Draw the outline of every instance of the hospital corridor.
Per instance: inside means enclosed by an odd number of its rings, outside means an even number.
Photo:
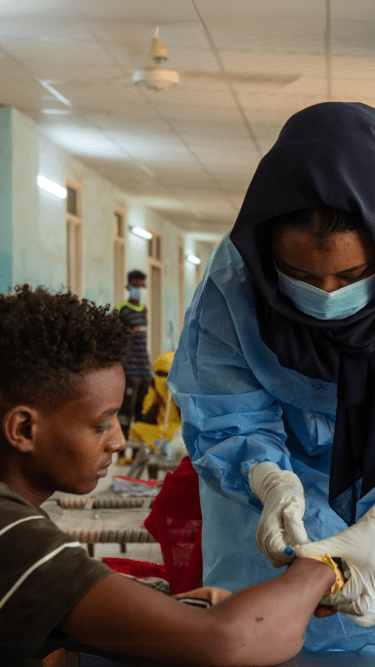
[[[106,0],[0,0],[0,666],[8,667],[358,667],[375,665],[375,4],[370,0]]]

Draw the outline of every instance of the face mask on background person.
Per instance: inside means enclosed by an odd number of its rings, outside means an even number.
[[[276,267],[280,292],[290,298],[298,309],[307,314],[318,319],[327,320],[343,319],[354,314],[366,306],[375,295],[375,273],[364,279],[341,288],[332,292],[327,292],[302,281],[295,279],[284,274]]]
[[[131,286],[129,288],[129,297],[130,299],[139,300],[140,298],[140,289],[139,287]]]

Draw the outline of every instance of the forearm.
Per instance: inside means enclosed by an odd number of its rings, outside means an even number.
[[[59,626],[73,638],[80,642],[127,654],[157,659],[166,664],[234,667],[277,664],[298,653],[303,643],[303,633],[310,617],[324,594],[335,578],[333,571],[325,565],[312,559],[300,559],[275,579],[238,592],[208,610],[190,607],[137,583],[114,574],[105,578],[86,594]]]
[[[221,623],[227,624],[227,631],[235,642],[234,651],[237,655],[236,665],[273,665],[285,661],[298,653],[303,645],[303,635],[308,622],[323,596],[335,580],[335,574],[326,564],[306,558],[297,560],[277,578],[240,591],[224,600],[211,609]]]
[[[160,661],[163,664],[214,667],[218,665],[218,655],[227,656],[222,665],[229,665],[228,642],[224,626],[219,625],[210,610],[189,606],[139,583],[113,573],[94,586],[59,624],[60,628],[76,641],[96,647],[116,652]]]

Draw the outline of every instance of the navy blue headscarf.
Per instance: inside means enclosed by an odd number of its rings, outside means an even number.
[[[282,214],[323,205],[359,214],[375,242],[375,109],[364,104],[331,102],[314,105],[293,115],[284,126],[275,144],[260,162],[248,190],[230,238],[240,253],[254,280],[257,318],[262,340],[277,356],[281,365],[310,377],[338,383],[338,401],[331,463],[329,504],[349,525],[355,521],[356,501],[375,487],[375,298],[357,313],[342,320],[318,320],[297,309],[291,300],[279,292],[277,274],[274,266],[267,221]]]

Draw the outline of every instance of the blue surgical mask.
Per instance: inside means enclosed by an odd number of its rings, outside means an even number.
[[[276,267],[279,278],[278,282],[280,292],[290,298],[298,309],[307,314],[318,319],[327,320],[344,319],[356,313],[369,303],[369,302],[375,295],[375,273],[362,280],[356,282],[334,291],[335,292],[327,292],[302,281],[292,278],[284,274]]]
[[[129,289],[129,298],[132,299],[136,300],[140,300],[140,288],[138,287],[130,286]]]

